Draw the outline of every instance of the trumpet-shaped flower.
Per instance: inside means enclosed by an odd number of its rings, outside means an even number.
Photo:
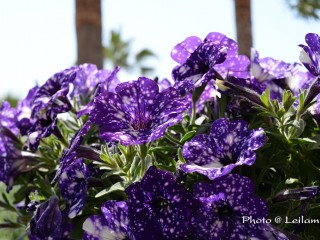
[[[159,87],[153,80],[141,77],[136,81],[123,83],[118,85],[114,94],[110,92],[98,95],[94,100],[93,106],[90,112],[90,120],[94,123],[100,126],[100,135],[103,140],[108,141],[118,141],[123,145],[127,145],[142,144],[153,141],[163,136],[167,127],[171,126],[181,121],[183,112],[187,109],[188,105],[180,95],[179,91],[171,87],[159,93]]]
[[[240,77],[244,77],[248,76],[247,68],[249,64],[249,59],[244,56],[238,56],[237,51],[238,47],[235,41],[226,37],[226,36],[220,33],[213,32],[208,34],[204,41],[197,37],[192,36],[175,46],[171,53],[171,57],[181,65],[175,67],[172,73],[174,79],[177,81],[193,80],[196,87],[200,86],[204,84],[218,76],[217,73],[225,77],[229,75]]]
[[[191,239],[188,237],[192,236],[192,231],[190,231],[192,223],[191,222],[195,206],[195,202],[191,194],[183,187],[177,183],[175,178],[172,173],[162,170],[158,170],[154,167],[150,167],[143,178],[141,182],[134,183],[127,188],[126,191],[128,198],[128,214],[130,225],[130,229],[136,240],[137,239]]]
[[[318,34],[313,33],[309,33],[305,36],[305,40],[308,46],[306,46],[302,44],[298,45],[302,48],[302,50],[300,54],[300,60],[303,64],[308,70],[309,72],[315,76],[319,76],[320,74],[320,38]]]
[[[230,173],[235,167],[242,165],[252,165],[256,159],[256,155],[254,151],[261,147],[265,141],[264,131],[260,128],[259,129],[249,130],[246,122],[241,120],[236,120],[232,121],[227,119],[217,119],[212,125],[209,135],[201,134],[196,136],[184,145],[182,154],[187,163],[181,166],[182,170],[188,173],[193,172],[197,172],[207,176],[211,179],[214,179]]]

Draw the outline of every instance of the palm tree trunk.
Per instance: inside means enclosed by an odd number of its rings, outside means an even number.
[[[77,43],[77,51],[78,55],[77,60],[77,64],[87,63],[91,63],[96,64],[100,70],[103,66],[103,59],[102,36],[102,32],[101,9],[101,0],[76,0],[76,21]]]
[[[250,56],[250,50],[253,45],[252,34],[251,13],[251,0],[235,0],[236,25],[237,35],[237,40],[239,48],[239,54],[243,54],[248,56],[249,58]]]

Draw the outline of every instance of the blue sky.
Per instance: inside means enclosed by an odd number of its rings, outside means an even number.
[[[0,96],[10,93],[19,97],[24,97],[29,89],[37,83],[42,84],[54,73],[74,65],[76,60],[75,5],[75,0],[12,0],[2,2],[0,6],[0,27],[1,31],[0,44]],[[173,47],[187,37],[193,35],[203,38],[210,32],[221,32],[236,40],[233,0],[133,0],[102,0],[104,41],[107,42],[110,29],[121,30],[124,39],[134,39],[132,46],[133,52],[147,47],[157,54],[158,58],[152,61],[157,70],[153,77],[157,75],[162,78],[171,76],[171,71],[175,64],[170,57],[170,52]],[[295,13],[290,11],[284,0],[252,0],[254,46],[260,53],[262,57],[272,57],[290,62],[299,61],[299,50],[298,44],[303,43],[305,34],[309,32],[315,32],[320,34],[320,22],[308,21],[297,18]],[[139,77],[135,72],[119,74],[122,81],[128,81]]]

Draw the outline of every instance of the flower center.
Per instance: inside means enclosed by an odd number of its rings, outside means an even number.
[[[143,119],[141,118],[139,119],[134,119],[131,124],[132,124],[132,127],[136,130],[145,130],[149,128],[150,126],[150,121],[146,120],[148,119]]]
[[[151,204],[152,209],[156,212],[162,212],[162,210],[168,206],[168,202],[167,199],[166,199],[162,197],[159,197],[152,199]]]
[[[233,215],[233,211],[228,203],[224,201],[222,202],[220,199],[218,206],[215,206],[219,209],[217,209],[217,213],[220,218],[223,217],[227,217]]]

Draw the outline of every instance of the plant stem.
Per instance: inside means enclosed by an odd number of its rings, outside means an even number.
[[[147,146],[143,144],[141,145],[139,145],[139,154],[141,159],[141,163],[140,176],[143,177],[146,170],[146,158],[148,150]]]
[[[196,101],[192,100],[192,111],[191,115],[190,124],[191,125],[195,124],[196,114]]]
[[[173,143],[180,145],[182,145],[179,140],[178,140],[172,136],[169,132],[166,132],[165,135],[166,139]]]

